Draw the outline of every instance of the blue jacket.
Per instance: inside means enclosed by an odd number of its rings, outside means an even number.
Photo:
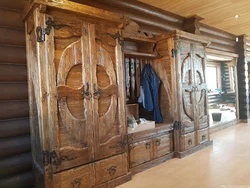
[[[141,86],[143,91],[144,97],[143,101],[142,99],[143,107],[148,111],[154,111],[154,120],[157,124],[158,123],[162,122],[162,118],[160,112],[158,101],[159,92],[160,80],[159,78],[154,71],[151,65],[150,64],[146,64],[143,69],[141,73]]]

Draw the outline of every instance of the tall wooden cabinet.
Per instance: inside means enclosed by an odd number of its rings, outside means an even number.
[[[170,65],[172,86],[171,90],[173,98],[173,102],[172,102],[174,122],[175,136],[175,148],[176,156],[182,157],[190,153],[212,144],[209,135],[209,121],[207,105],[207,95],[206,78],[205,74],[206,70],[206,56],[205,51],[206,47],[209,43],[208,39],[195,35],[179,31],[174,31],[160,36],[158,37],[158,51],[161,55],[170,57],[170,60],[162,62],[166,67]]]
[[[70,187],[79,188],[85,188],[99,186],[117,185],[132,178],[128,170],[125,136],[126,130],[122,54],[119,36],[120,31],[119,26],[125,22],[122,16],[97,9],[69,2],[59,3],[40,1],[33,1],[26,17],[26,33],[29,86],[32,150],[34,166],[37,180],[36,187],[66,188]]]

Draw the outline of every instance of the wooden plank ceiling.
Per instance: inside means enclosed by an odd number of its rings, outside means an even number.
[[[145,3],[179,15],[185,17],[192,16],[196,14],[199,16],[205,18],[201,22],[236,35],[246,34],[250,37],[250,0],[138,0]],[[236,14],[240,17],[235,18]]]

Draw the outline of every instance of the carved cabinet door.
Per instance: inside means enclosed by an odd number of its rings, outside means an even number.
[[[60,53],[60,55],[57,76],[57,92],[58,114],[58,129],[55,134],[58,142],[54,145],[55,152],[51,154],[53,167],[55,172],[81,165],[94,160],[93,139],[94,139],[93,135],[92,112],[92,96],[90,88],[91,88],[90,62],[89,53],[90,53],[89,46],[89,26],[86,24],[81,27],[80,37],[75,37],[73,41],[66,39],[60,39],[58,43],[62,45],[66,44],[61,53],[57,48],[55,53]],[[64,30],[60,30],[60,32],[64,32]]]
[[[121,153],[125,151],[124,139],[125,127],[125,99],[124,97],[125,93],[123,75],[122,53],[118,38],[114,37],[118,31],[109,28],[110,33],[106,33],[108,29],[99,28],[99,26],[95,26],[95,28],[93,27],[91,33],[95,34],[91,40],[92,48],[92,53],[91,62],[92,70],[93,92],[93,116],[95,144],[95,160],[96,160]]]
[[[180,43],[179,52],[180,50],[180,61],[179,59],[180,64],[179,69],[180,67],[180,79],[181,87],[180,85],[181,90],[180,97],[180,116],[182,127],[182,134],[183,134],[194,131],[195,117],[194,106],[195,108],[194,94],[193,90],[195,83],[193,72],[193,62],[192,49],[192,45],[188,43]]]
[[[196,128],[197,130],[203,128],[208,127],[209,123],[208,113],[207,106],[207,89],[205,73],[206,65],[205,54],[205,50],[204,46],[200,45],[194,45],[193,57],[194,61],[194,73],[195,85],[194,89],[195,103],[195,122]]]

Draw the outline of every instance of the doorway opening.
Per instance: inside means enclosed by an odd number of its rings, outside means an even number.
[[[206,71],[207,82],[208,96],[208,107],[209,115],[210,127],[223,125],[237,120],[237,108],[236,83],[236,66],[232,62],[224,61],[209,60],[207,64]]]

